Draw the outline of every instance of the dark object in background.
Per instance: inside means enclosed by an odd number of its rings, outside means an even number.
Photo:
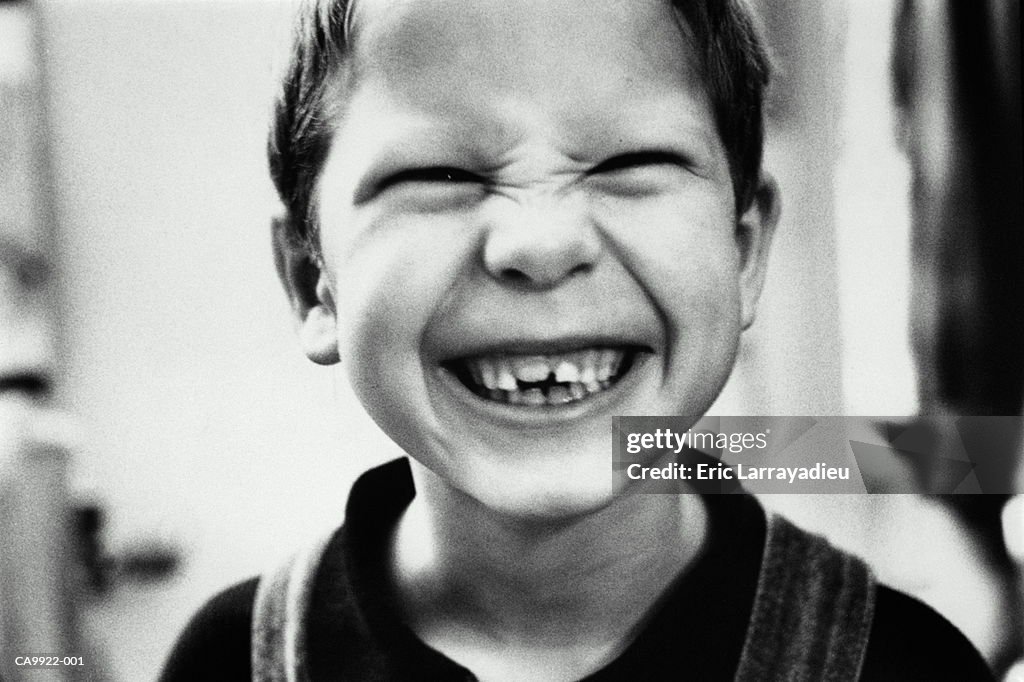
[[[912,166],[912,336],[922,414],[1021,415],[1024,392],[1024,180],[1022,169],[1020,0],[902,0],[896,19],[893,70],[894,87],[904,145]],[[1011,585],[1018,571],[1004,548],[1000,515],[1008,497],[997,494],[943,498],[970,529],[992,567]],[[1014,477],[1021,451],[1021,434],[1005,439],[1005,452],[992,453],[993,461],[1004,462],[1006,481]],[[1009,647],[995,663],[1002,670],[1022,655],[1020,631],[1008,634]],[[1024,611],[1020,600],[1005,607],[1020,616]],[[921,471],[927,480],[934,472]]]
[[[75,524],[79,561],[84,573],[84,581],[93,595],[102,596],[120,584],[128,582],[144,583],[166,580],[180,568],[182,552],[180,548],[171,542],[153,538],[139,540],[129,545],[117,554],[108,553],[103,541],[104,515],[103,508],[96,504],[83,504],[75,508]]]
[[[982,415],[1020,415],[1024,393],[1024,267],[1024,232],[1021,130],[1019,0],[977,0],[969,2],[902,1],[895,28],[894,79],[896,102],[902,113],[905,145],[913,170],[913,342],[918,366],[922,412]]]

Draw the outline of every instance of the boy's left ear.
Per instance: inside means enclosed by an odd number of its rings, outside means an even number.
[[[776,182],[770,174],[762,173],[753,201],[737,222],[736,237],[740,252],[740,270],[741,316],[743,329],[750,327],[755,318],[757,305],[766,274],[769,253],[772,240],[781,209],[781,200]]]

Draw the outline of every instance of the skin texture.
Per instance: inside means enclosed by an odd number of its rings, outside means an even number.
[[[315,261],[277,233],[278,265],[293,302],[306,355],[323,365],[341,361],[362,403],[382,428],[414,458],[418,495],[400,525],[395,548],[395,580],[414,629],[428,642],[485,677],[535,664],[547,676],[560,669],[568,680],[592,669],[620,649],[650,605],[701,547],[705,513],[697,496],[616,496],[610,487],[610,417],[620,415],[703,415],[731,372],[741,331],[752,322],[777,211],[773,184],[765,182],[748,212],[736,217],[728,165],[686,33],[667,3],[656,0],[632,2],[627,14],[615,0],[366,2],[354,6],[354,58],[343,76],[351,89],[339,112],[333,146],[317,187],[322,257]],[[495,404],[474,396],[441,367],[443,361],[486,353],[541,353],[603,345],[643,347],[635,367],[612,389],[570,405],[529,408]],[[596,599],[613,583],[615,599]]]

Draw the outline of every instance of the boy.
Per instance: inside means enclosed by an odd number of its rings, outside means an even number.
[[[169,661],[164,679],[422,679],[426,680],[799,679],[986,679],[985,666],[958,632],[921,604],[873,584],[863,565],[763,513],[752,498],[613,494],[608,434],[612,415],[702,415],[731,372],[741,330],[752,323],[778,210],[775,185],[761,173],[761,102],[769,68],[748,13],[738,2],[645,0],[358,0],[306,7],[270,141],[271,170],[287,211],[274,230],[277,265],[297,317],[304,352],[321,365],[341,362],[367,412],[411,456],[366,473],[352,489],[344,528],[278,575],[240,585],[215,598],[195,619]]]

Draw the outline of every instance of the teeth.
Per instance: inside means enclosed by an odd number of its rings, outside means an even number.
[[[561,385],[552,387],[548,390],[547,401],[550,404],[564,404],[572,400],[569,389]]]
[[[474,381],[478,384],[483,384],[480,366],[478,363],[473,363],[469,365],[469,370],[472,377]]]
[[[621,366],[624,357],[624,353],[615,353],[611,365],[611,375],[617,375]]]
[[[598,381],[604,381],[609,379],[612,373],[612,366],[616,353],[610,350],[602,350],[598,352],[597,367],[596,373]]]
[[[562,360],[557,366],[554,371],[555,375],[555,381],[561,383],[571,383],[579,381],[580,373],[579,367],[575,364],[567,360]]]
[[[578,400],[583,398],[587,393],[585,387],[581,383],[575,382],[569,384],[569,391],[570,395],[573,400]]]
[[[589,395],[608,389],[612,384],[626,355],[625,350],[603,349],[589,349],[556,355],[512,356],[495,355],[474,358],[464,361],[468,375],[479,388],[478,392],[482,397],[507,404],[528,406],[561,405],[581,400]]]
[[[532,357],[520,358],[513,359],[512,363],[515,376],[520,381],[533,383],[545,381],[550,374],[550,370],[548,362],[544,357],[536,356]]]
[[[585,384],[589,384],[595,382],[597,378],[597,372],[596,363],[597,355],[596,351],[587,351],[585,355],[584,362],[581,366],[579,378],[579,381]]]
[[[507,359],[502,359],[497,368],[497,388],[508,391],[516,391],[518,387],[515,376],[513,374],[511,366]]]
[[[524,404],[534,406],[544,405],[547,402],[544,395],[540,388],[533,388],[522,392]]]
[[[480,361],[467,363],[476,378],[475,366],[480,375],[480,381],[487,389],[494,390],[498,388],[498,374],[496,366],[490,361],[482,358]]]

